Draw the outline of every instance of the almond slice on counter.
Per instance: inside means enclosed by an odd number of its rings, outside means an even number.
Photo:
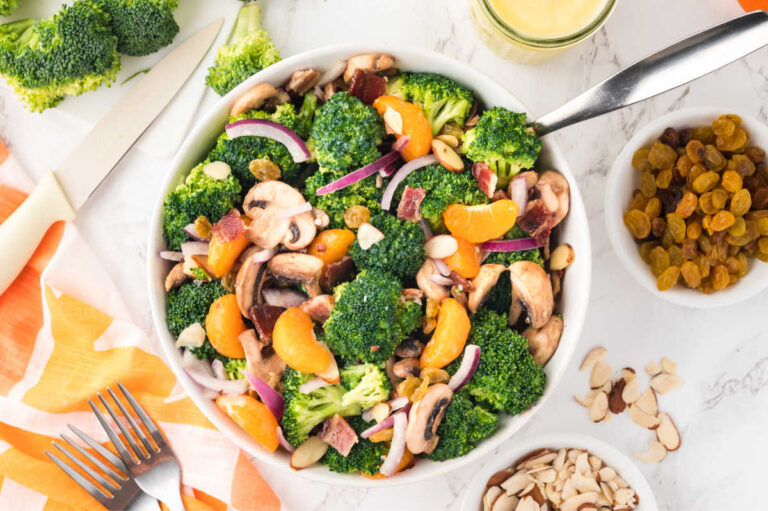
[[[626,383],[622,390],[621,399],[627,404],[631,404],[636,402],[640,397],[639,385],[635,377]]]
[[[662,444],[656,440],[650,440],[648,448],[646,451],[636,452],[635,456],[642,461],[648,463],[657,463],[661,461],[666,457],[667,451],[663,444]]]
[[[676,426],[667,413],[661,413],[658,415],[659,425],[656,431],[656,435],[659,442],[669,451],[674,451],[680,448],[681,442],[680,436]]]
[[[660,364],[663,372],[672,375],[676,374],[677,368],[677,364],[669,359],[665,357],[661,359]]]
[[[590,369],[595,363],[603,358],[607,352],[606,348],[601,347],[594,348],[587,354],[580,367],[580,371],[585,371]]]
[[[599,359],[592,368],[590,376],[590,388],[597,389],[610,382],[610,380],[613,370],[611,366]]]
[[[621,378],[614,383],[608,395],[610,412],[614,414],[620,414],[626,409],[626,403],[623,399],[622,395],[626,384],[625,380]]]
[[[653,388],[649,388],[635,401],[634,406],[635,406],[647,414],[654,416],[658,415],[658,403],[657,399],[656,394]]]
[[[595,397],[602,391],[597,389],[595,390],[591,390],[589,393],[582,397],[575,395],[573,396],[577,403],[587,408],[591,406],[594,401]]]
[[[486,491],[484,495],[482,500],[483,506],[484,511],[491,511],[494,503],[504,492],[500,487],[496,486],[490,486]]]
[[[636,371],[632,368],[630,367],[626,367],[621,369],[621,375],[623,379],[627,382],[629,382],[635,379],[636,379]]]
[[[655,361],[651,361],[653,362],[649,362],[645,367],[645,370],[648,375],[653,376],[654,376],[661,373],[662,372],[662,368],[660,364]]]
[[[637,424],[647,429],[656,429],[659,425],[659,419],[655,416],[648,414],[642,410],[635,404],[629,406],[629,413],[632,420]]]
[[[658,394],[665,394],[673,390],[682,384],[682,379],[673,374],[662,373],[655,376],[651,379],[651,386]]]
[[[589,408],[590,419],[594,422],[598,422],[604,419],[608,411],[608,395],[604,392],[599,392],[595,398],[593,402]]]

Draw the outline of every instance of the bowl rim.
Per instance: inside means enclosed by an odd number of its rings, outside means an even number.
[[[547,433],[528,437],[510,449],[501,454],[493,462],[488,464],[472,478],[464,493],[460,506],[460,511],[480,511],[483,493],[487,480],[495,473],[509,466],[523,455],[536,449],[545,447],[556,448],[568,447],[585,449],[601,458],[605,463],[615,469],[618,473],[640,497],[640,505],[634,509],[641,511],[658,511],[657,503],[653,492],[647,480],[638,467],[630,458],[615,447],[604,441],[589,435],[565,433]]]
[[[627,141],[611,167],[607,180],[604,201],[605,223],[610,242],[622,266],[638,284],[653,294],[675,304],[695,308],[712,308],[732,305],[751,298],[768,287],[768,265],[762,268],[754,266],[759,261],[750,261],[751,267],[748,274],[733,286],[709,295],[678,285],[666,291],[659,291],[656,286],[656,279],[652,274],[648,266],[640,257],[635,240],[629,234],[623,222],[626,205],[630,197],[630,191],[619,189],[626,184],[626,176],[622,173],[638,173],[631,165],[632,156],[637,149],[658,138],[667,126],[677,128],[699,122],[703,119],[713,120],[724,113],[735,113],[741,117],[753,140],[755,133],[768,142],[768,126],[758,119],[735,108],[712,106],[698,106],[674,110],[644,125]]]
[[[547,149],[554,159],[564,163],[557,169],[567,177],[571,187],[571,208],[569,215],[577,215],[584,227],[583,231],[576,234],[582,247],[578,257],[586,261],[580,272],[581,287],[570,292],[580,295],[579,303],[566,319],[566,330],[573,339],[567,346],[562,346],[564,363],[549,379],[547,390],[537,404],[521,415],[516,427],[502,427],[497,432],[466,455],[446,462],[431,464],[431,470],[416,473],[408,471],[396,477],[373,480],[354,474],[337,474],[328,470],[318,471],[307,469],[295,471],[281,458],[258,447],[238,425],[219,416],[212,401],[204,397],[200,387],[181,369],[181,357],[166,326],[164,317],[165,303],[161,283],[156,281],[157,266],[163,263],[155,255],[161,249],[158,240],[162,231],[162,209],[165,196],[173,184],[186,155],[193,150],[197,140],[203,135],[205,127],[222,114],[237,96],[260,81],[269,81],[317,59],[342,58],[362,53],[385,52],[399,58],[416,59],[449,69],[452,76],[472,75],[487,82],[484,93],[500,99],[497,103],[509,102],[517,104],[525,112],[531,112],[516,96],[492,78],[468,65],[430,50],[380,43],[344,43],[325,46],[291,56],[254,75],[220,99],[197,121],[174,157],[160,188],[148,234],[147,265],[147,279],[153,324],[159,340],[164,359],[196,406],[222,434],[259,462],[321,483],[351,487],[380,488],[415,483],[459,469],[490,453],[524,426],[555,390],[567,368],[579,340],[585,319],[591,287],[591,241],[586,211],[575,177],[553,138],[547,144]]]

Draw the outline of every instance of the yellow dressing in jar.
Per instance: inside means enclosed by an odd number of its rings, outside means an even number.
[[[566,37],[582,30],[598,17],[605,7],[607,0],[490,0],[491,7],[507,25],[521,34],[529,37],[550,39]]]

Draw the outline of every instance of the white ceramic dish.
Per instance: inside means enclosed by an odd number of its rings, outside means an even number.
[[[468,487],[461,505],[460,511],[482,511],[482,498],[485,492],[487,481],[493,474],[510,466],[526,454],[536,449],[545,447],[553,449],[568,448],[574,448],[585,449],[602,459],[605,464],[615,469],[620,476],[625,479],[639,497],[639,503],[634,511],[659,511],[653,494],[646,480],[640,471],[630,459],[615,448],[605,442],[586,435],[566,434],[549,434],[535,436],[516,442],[514,447],[505,450],[473,478]]]
[[[156,255],[166,247],[162,235],[162,205],[166,193],[177,185],[194,165],[201,161],[223,129],[232,103],[240,94],[257,83],[267,81],[277,86],[283,84],[294,70],[309,67],[324,70],[329,68],[338,60],[361,53],[386,52],[396,56],[398,68],[410,70],[437,72],[452,78],[471,88],[486,105],[499,105],[518,111],[528,110],[502,86],[468,66],[431,52],[391,46],[348,44],[317,49],[291,57],[252,77],[219,101],[190,133],[173,162],[163,186],[159,192],[148,239],[148,273],[151,308],[156,329],[167,362],[195,403],[212,423],[227,437],[265,464],[284,470],[290,470],[286,452],[268,453],[203,395],[200,388],[181,369],[181,355],[167,329],[165,320],[166,298],[163,281],[171,266]],[[573,245],[576,256],[566,275],[561,303],[565,326],[559,348],[546,367],[549,382],[543,397],[538,405],[525,413],[514,417],[505,417],[498,432],[464,457],[440,463],[421,460],[415,467],[389,479],[371,480],[358,475],[336,474],[319,465],[295,473],[323,483],[363,487],[382,487],[416,482],[459,468],[486,455],[514,434],[552,393],[570,361],[581,331],[589,299],[591,268],[591,250],[587,219],[582,199],[576,186],[574,177],[553,139],[545,140],[539,167],[553,168],[562,172],[571,184],[571,212],[558,229],[559,238]]]
[[[768,264],[750,258],[748,274],[735,284],[709,295],[688,288],[680,284],[666,291],[658,291],[656,284],[656,278],[639,254],[639,246],[622,221],[633,190],[639,187],[640,173],[631,166],[631,159],[637,149],[652,144],[662,133],[666,127],[681,128],[709,125],[719,116],[728,113],[734,113],[742,117],[744,127],[750,135],[750,145],[755,145],[768,150],[768,126],[751,116],[727,108],[697,107],[677,111],[664,115],[641,129],[627,142],[614,164],[608,178],[605,195],[605,219],[609,239],[622,265],[639,284],[655,295],[676,304],[699,308],[710,308],[730,305],[748,299],[768,287]]]

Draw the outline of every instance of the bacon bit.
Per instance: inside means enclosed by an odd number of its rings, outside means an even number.
[[[397,209],[397,217],[402,220],[408,220],[416,222],[422,218],[420,211],[421,204],[425,197],[426,191],[422,188],[413,188],[406,185],[400,202]]]
[[[352,427],[348,424],[346,420],[337,413],[332,417],[325,420],[319,437],[339,452],[342,456],[346,457],[350,452],[352,448],[359,440],[357,434]]]
[[[271,340],[274,327],[278,318],[284,310],[280,307],[264,304],[251,307],[249,315],[261,339],[266,340]]]
[[[355,70],[350,83],[349,90],[350,94],[357,97],[365,104],[371,105],[375,99],[386,93],[386,80],[380,76],[363,70],[359,68]]]
[[[353,279],[354,275],[354,264],[350,256],[344,256],[342,259],[336,262],[327,264],[323,269],[320,280],[321,288],[331,292],[334,287],[339,284]]]
[[[556,224],[556,211],[552,211],[547,207],[542,199],[537,199],[529,201],[525,212],[518,219],[518,223],[522,229],[539,242],[544,243],[548,240],[551,230]]]
[[[496,202],[495,201],[508,199],[510,198],[506,191],[502,189],[498,189],[493,195],[491,199],[492,202]]]
[[[222,217],[212,228],[212,235],[224,242],[230,242],[238,238],[241,234],[245,232],[245,227],[239,213],[236,209],[232,209],[231,211]]]
[[[336,304],[332,295],[325,294],[317,296],[306,301],[299,307],[315,321],[321,323],[325,322],[330,316],[331,311]]]
[[[375,352],[377,352],[379,350],[379,346],[377,345],[373,345],[372,347],[371,345],[370,351]]]
[[[482,162],[473,163],[472,170],[472,174],[477,180],[479,189],[490,198],[493,198],[498,178],[496,174],[488,167],[488,165]]]
[[[469,292],[474,291],[474,287],[472,283],[468,280],[460,276],[459,274],[452,270],[448,276],[448,278],[452,281],[454,286],[458,287],[464,292]]]

